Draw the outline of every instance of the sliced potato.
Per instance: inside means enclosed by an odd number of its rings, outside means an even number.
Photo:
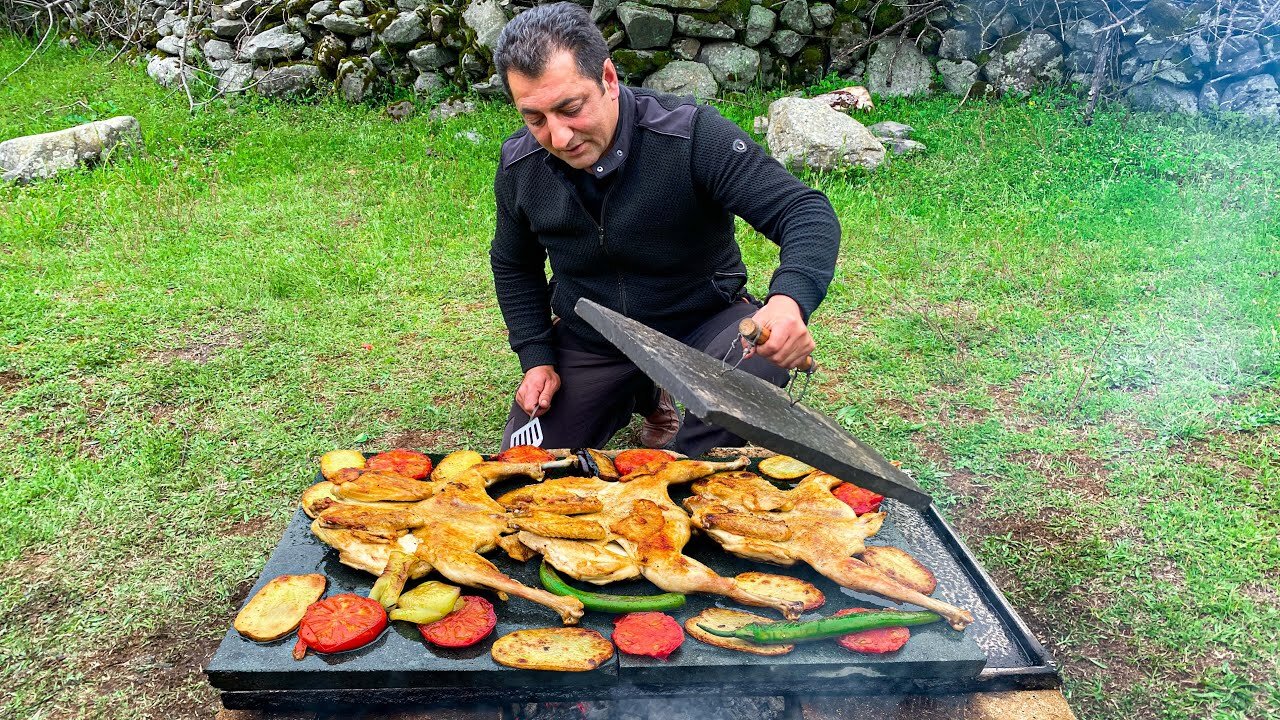
[[[687,620],[684,625],[689,635],[703,643],[727,649],[767,656],[775,656],[790,653],[794,648],[794,644],[765,645],[735,638],[729,638],[713,635],[700,628],[699,624],[721,630],[735,630],[751,623],[764,622],[774,622],[768,618],[741,611],[713,607],[707,609]]]
[[[484,462],[484,458],[477,452],[470,450],[461,450],[451,453],[442,459],[431,474],[432,481],[439,482],[448,481],[460,473],[474,466]]]
[[[365,457],[359,451],[351,449],[329,451],[320,457],[321,473],[325,479],[332,480],[339,471],[348,468],[363,469],[366,463]]]
[[[812,611],[825,604],[825,597],[821,590],[812,584],[797,578],[760,572],[746,572],[736,576],[735,580],[739,587],[756,594],[783,600],[792,600],[801,602],[803,611]]]
[[[273,641],[285,636],[297,628],[308,606],[317,601],[325,590],[326,578],[319,574],[284,575],[274,578],[255,594],[235,618],[233,625],[236,630],[249,639],[260,642]]]
[[[930,570],[908,553],[900,548],[889,546],[867,546],[860,557],[864,562],[903,585],[928,596],[936,589],[937,583],[935,576]]]
[[[520,630],[504,636],[495,641],[491,651],[493,659],[501,665],[520,669],[580,672],[593,670],[599,667],[613,656],[614,650],[612,643],[597,632],[585,628],[566,627],[556,628]]]
[[[815,471],[813,467],[794,458],[783,455],[776,455],[760,461],[758,466],[761,473],[771,478],[779,480],[796,480],[802,478]]]

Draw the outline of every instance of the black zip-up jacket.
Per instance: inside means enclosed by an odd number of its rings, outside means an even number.
[[[619,129],[604,161],[616,166],[597,220],[588,212],[566,173],[577,172],[544,150],[526,128],[513,133],[504,143],[495,180],[497,220],[490,256],[498,301],[523,370],[555,363],[551,313],[561,318],[561,328],[579,348],[612,355],[618,351],[572,310],[583,296],[678,339],[742,296],[748,277],[734,235],[734,214],[780,246],[780,263],[770,282],[769,295],[782,294],[796,300],[806,320],[821,302],[833,277],[841,230],[827,197],[796,179],[736,125],[709,106],[647,90],[623,87],[620,94]],[[553,293],[543,267],[548,256],[555,281]]]

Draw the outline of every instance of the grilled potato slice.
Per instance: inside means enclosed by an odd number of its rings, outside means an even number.
[[[259,590],[236,616],[233,625],[238,632],[251,640],[263,642],[276,640],[287,635],[297,628],[308,606],[317,601],[325,590],[326,578],[319,574],[284,575],[274,578]]]
[[[746,572],[736,576],[735,580],[740,587],[750,592],[772,598],[787,600],[795,600],[803,603],[802,609],[807,612],[817,609],[825,604],[825,596],[820,589],[806,581],[791,577],[759,572]]]
[[[339,471],[348,468],[364,469],[366,462],[365,457],[359,451],[351,449],[329,451],[320,457],[321,473],[326,480],[333,480]]]
[[[800,479],[815,471],[813,467],[794,458],[783,455],[776,455],[760,461],[758,466],[761,473],[771,478],[779,480],[795,480]]]
[[[792,644],[765,645],[739,639],[722,637],[710,634],[698,627],[699,624],[725,630],[734,630],[749,624],[759,622],[774,622],[768,618],[740,611],[711,607],[687,620],[684,625],[689,635],[703,643],[727,649],[767,656],[785,655],[796,647]]]
[[[555,628],[519,630],[504,636],[494,642],[491,652],[493,659],[501,665],[520,669],[582,672],[597,669],[613,656],[614,650],[612,643],[597,632],[583,628],[564,627]]]
[[[899,548],[890,546],[867,546],[860,557],[864,562],[903,585],[922,594],[929,595],[936,589],[937,582],[933,573],[907,552]]]
[[[460,450],[451,453],[442,459],[431,474],[431,480],[435,482],[443,482],[449,480],[458,474],[474,466],[484,462],[484,458],[477,452],[470,450]]]

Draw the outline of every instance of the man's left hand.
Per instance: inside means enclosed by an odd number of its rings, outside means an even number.
[[[816,346],[803,320],[798,304],[790,297],[783,295],[775,295],[752,317],[760,326],[769,328],[769,336],[766,342],[756,347],[754,352],[785,369],[793,369],[812,353]]]

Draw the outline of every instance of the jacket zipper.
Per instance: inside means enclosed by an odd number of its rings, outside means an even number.
[[[597,223],[585,206],[574,187],[565,181],[577,203],[584,213],[597,226],[599,247],[606,257],[613,261],[612,254],[608,251],[605,241],[605,233],[604,222],[608,199],[616,187],[610,187],[602,201],[600,221]],[[620,311],[624,316],[628,314],[626,299],[626,291],[625,282],[621,271],[614,262],[618,283],[618,288],[620,300]]]

